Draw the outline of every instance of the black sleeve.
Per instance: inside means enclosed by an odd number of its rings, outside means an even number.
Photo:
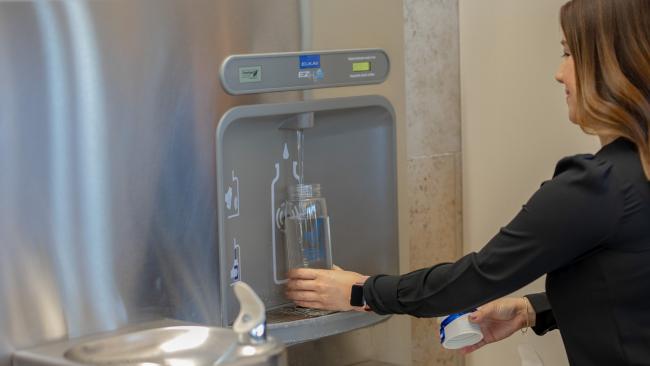
[[[591,155],[582,155],[563,159],[558,163],[553,179],[543,184],[511,222],[505,227],[478,252],[470,253],[454,263],[440,264],[399,276],[379,275],[370,277],[364,286],[364,296],[369,306],[378,314],[408,314],[420,317],[440,316],[477,307],[485,303],[513,292],[544,274],[564,266],[581,256],[597,248],[617,227],[623,204],[620,191],[611,174],[611,165]]]
[[[539,293],[535,294],[530,294],[525,296],[530,302],[536,314],[536,319],[535,326],[532,327],[533,331],[538,335],[543,335],[552,330],[557,329],[557,324],[551,306],[545,293]]]

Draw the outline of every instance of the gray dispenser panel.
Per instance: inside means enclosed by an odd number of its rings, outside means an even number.
[[[283,295],[286,270],[283,232],[279,229],[280,207],[287,197],[287,185],[296,184],[295,167],[297,144],[296,131],[279,128],[288,120],[302,113],[314,112],[314,126],[304,130],[304,178],[306,183],[320,183],[329,208],[334,263],[343,268],[369,274],[398,272],[398,249],[395,127],[394,111],[388,100],[380,96],[362,96],[288,103],[234,107],[224,115],[218,125],[216,135],[217,178],[221,300],[222,304],[221,320],[224,326],[232,325],[238,309],[230,284],[241,279],[250,284],[264,302],[267,309],[270,334],[287,343],[301,342],[347,331],[376,323],[386,318],[374,314],[317,312],[295,309]]]
[[[236,95],[268,92],[348,86],[371,84],[377,84],[386,80],[390,67],[389,58],[385,51],[378,49],[364,49],[362,50],[343,50],[276,53],[233,55],[225,59],[220,69],[220,79],[223,87],[229,94]]]

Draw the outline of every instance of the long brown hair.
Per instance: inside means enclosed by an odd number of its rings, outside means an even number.
[[[646,177],[650,179],[650,0],[571,0],[561,8],[560,19],[569,49],[574,59],[577,90],[576,122],[587,133],[610,137],[624,137],[635,143],[640,155]]]

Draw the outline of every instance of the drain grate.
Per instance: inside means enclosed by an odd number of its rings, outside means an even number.
[[[336,311],[321,310],[291,306],[287,306],[268,311],[266,315],[268,324],[280,323],[315,318],[336,313]]]

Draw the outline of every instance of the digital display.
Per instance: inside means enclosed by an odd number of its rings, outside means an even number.
[[[371,62],[367,61],[363,61],[365,62],[356,62],[352,63],[352,71],[355,72],[367,72],[371,70]]]

